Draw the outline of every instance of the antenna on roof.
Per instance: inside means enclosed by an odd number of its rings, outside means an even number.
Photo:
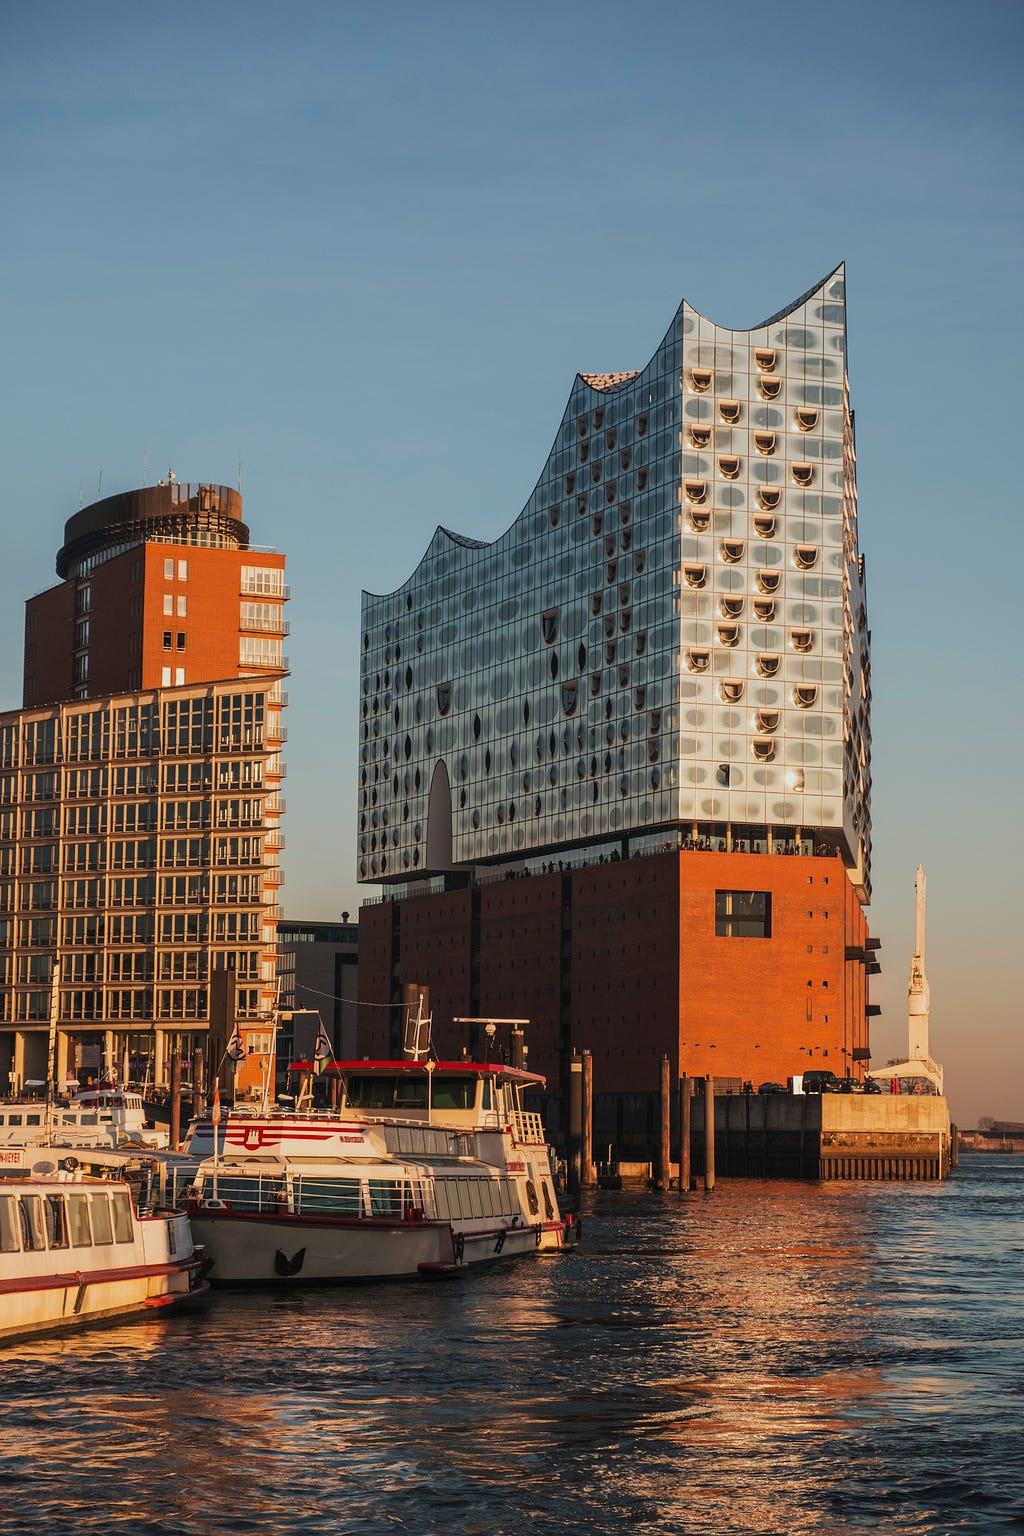
[[[237,487],[239,494],[241,494],[242,474],[242,461],[241,456],[239,456],[238,463],[238,480]]]
[[[147,484],[148,464],[148,450],[144,449],[143,462],[143,487],[145,488]]]
[[[99,472],[98,485],[98,490],[97,494],[99,500],[102,494],[102,467]]]

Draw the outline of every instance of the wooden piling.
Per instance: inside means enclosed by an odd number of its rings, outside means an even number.
[[[182,1080],[180,1052],[176,1049],[172,1054],[170,1062],[170,1109],[169,1146],[172,1151],[178,1151],[181,1140],[181,1114]]]
[[[680,1110],[679,1118],[680,1126],[679,1187],[680,1194],[689,1192],[691,1181],[691,1112],[692,1102],[690,1078],[684,1073],[679,1080]]]
[[[670,1063],[667,1055],[661,1058],[660,1069],[660,1124],[658,1189],[669,1190],[671,1183],[671,1159],[670,1136],[671,1114],[670,1083]]]
[[[581,1184],[582,1132],[582,1091],[583,1069],[582,1057],[574,1053],[570,1062],[568,1164],[568,1177],[570,1194],[577,1195]]]
[[[588,1188],[596,1187],[597,1180],[593,1154],[593,1059],[591,1050],[583,1050],[582,1058],[582,1186]]]
[[[705,1152],[705,1166],[704,1183],[706,1192],[711,1192],[715,1187],[715,1081],[713,1075],[707,1074],[705,1081],[704,1120]]]
[[[196,1048],[193,1052],[192,1075],[192,1116],[197,1119],[206,1113],[205,1077],[205,1060],[202,1048]]]

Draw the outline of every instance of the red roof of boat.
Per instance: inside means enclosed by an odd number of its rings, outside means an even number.
[[[542,1075],[495,1062],[486,1063],[461,1061],[437,1061],[430,1063],[431,1068],[437,1072],[500,1076],[526,1084],[543,1084],[547,1081]],[[427,1063],[401,1059],[397,1060],[332,1060],[322,1064],[322,1069],[343,1072],[422,1072],[427,1070]],[[310,1060],[292,1061],[288,1071],[314,1071],[317,1064]]]

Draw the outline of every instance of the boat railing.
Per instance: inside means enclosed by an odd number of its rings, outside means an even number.
[[[519,1111],[513,1111],[513,1126],[516,1139],[520,1144],[544,1145],[546,1141],[542,1117],[535,1112]]]
[[[402,1217],[412,1208],[423,1209],[426,1203],[426,1186],[424,1181],[406,1178],[346,1176],[295,1173],[290,1181],[283,1169],[252,1173],[229,1167],[219,1171],[215,1182],[211,1163],[207,1160],[201,1175],[201,1199],[215,1198],[236,1210],[250,1213],[365,1217],[369,1216]]]

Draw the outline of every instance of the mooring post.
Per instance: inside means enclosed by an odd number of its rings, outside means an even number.
[[[593,1156],[593,1058],[590,1050],[583,1050],[582,1058],[582,1186],[590,1189],[596,1186],[596,1172]]]
[[[704,1123],[705,1145],[705,1175],[704,1179],[706,1192],[712,1192],[715,1182],[715,1081],[712,1075],[708,1074],[705,1080]]]
[[[664,1054],[660,1063],[660,1124],[658,1189],[669,1190],[671,1182],[671,1159],[670,1136],[671,1112],[670,1085],[670,1064],[668,1056]]]
[[[206,1110],[204,1072],[204,1051],[200,1048],[196,1048],[193,1052],[192,1067],[192,1117],[198,1118],[204,1115]]]
[[[680,1108],[679,1120],[680,1128],[679,1193],[689,1193],[691,1178],[691,1083],[688,1075],[684,1073],[679,1080]]]
[[[181,1096],[182,1078],[180,1053],[176,1048],[171,1055],[170,1068],[170,1111],[169,1146],[172,1151],[178,1151],[181,1138]]]
[[[568,1154],[568,1174],[569,1190],[572,1195],[578,1195],[581,1183],[583,1072],[582,1058],[574,1052],[570,1062],[569,1125]]]

